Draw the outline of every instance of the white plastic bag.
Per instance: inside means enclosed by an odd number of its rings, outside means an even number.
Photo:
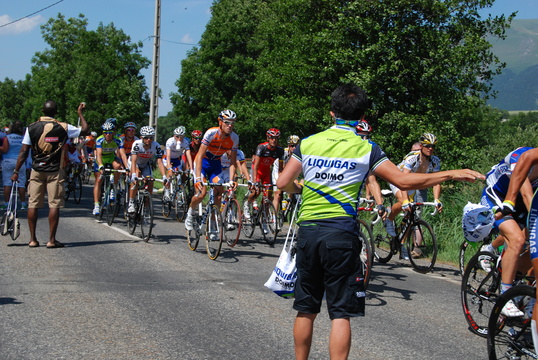
[[[276,265],[271,274],[271,275],[264,285],[278,295],[285,298],[293,298],[295,291],[295,285],[297,278],[296,259],[294,245],[295,243],[294,236],[290,236],[291,240],[287,238]]]

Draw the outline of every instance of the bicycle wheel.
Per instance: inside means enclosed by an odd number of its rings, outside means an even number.
[[[536,297],[536,288],[526,285],[518,285],[508,290],[500,296],[493,309],[489,318],[488,335],[487,343],[489,359],[534,359],[538,358],[534,348],[531,326],[531,320]],[[525,315],[521,317],[506,317],[501,314],[501,311],[506,304],[510,299]]]
[[[139,202],[137,198],[135,198],[135,212],[127,214],[127,222],[129,233],[129,234],[133,235],[136,229],[139,217]]]
[[[82,194],[82,180],[79,173],[74,174],[73,183],[73,193],[74,199],[76,204],[79,204],[81,200]]]
[[[246,215],[242,211],[242,228],[243,232],[247,238],[251,238],[253,236],[255,228],[255,218],[253,206],[250,202],[248,206],[249,210],[249,217],[244,216]],[[243,210],[244,208],[244,204],[242,208]]]
[[[141,205],[140,218],[140,227],[143,239],[147,242],[149,241],[152,232],[153,224],[153,216],[154,218],[152,198],[150,194],[145,194]]]
[[[187,233],[187,243],[190,250],[195,251],[197,248],[199,242],[200,234],[200,216],[196,215],[194,217],[193,225],[194,229],[192,230],[188,230]]]
[[[165,192],[163,191],[161,203],[162,205],[162,215],[166,218],[168,218],[171,212],[172,205],[174,200],[176,199],[165,199]]]
[[[99,221],[103,221],[103,218],[107,219],[105,212],[107,211],[108,207],[109,198],[110,184],[108,176],[101,174],[102,181],[101,186],[101,201],[100,206]]]
[[[223,230],[221,214],[219,210],[215,205],[211,205],[207,220],[206,227],[206,249],[208,257],[212,260],[216,260],[219,255],[221,248],[223,236]]]
[[[235,246],[238,240],[241,231],[242,223],[242,216],[239,204],[236,199],[232,199],[227,202],[223,215],[224,238],[227,244],[231,247]]]
[[[483,337],[487,336],[489,316],[494,305],[498,298],[500,287],[500,275],[496,267],[498,256],[488,252],[479,252],[470,259],[463,276],[461,290],[461,299],[463,311],[467,322],[471,331],[476,334]],[[489,264],[485,271],[483,264]]]
[[[370,243],[369,248],[370,246],[370,250],[369,253],[371,257],[371,263],[373,264],[374,257],[374,253],[372,249],[375,247],[374,238],[371,225],[366,221],[362,219],[357,218],[357,222],[359,226],[359,229],[366,237]]]
[[[370,241],[362,231],[359,231],[359,239],[362,245],[361,247],[360,258],[363,265],[364,271],[364,284],[365,290],[369,283],[371,277],[372,263],[372,250]]]
[[[463,277],[466,267],[470,260],[480,249],[484,242],[471,242],[464,240],[460,246],[459,255],[459,263],[460,275]]]
[[[426,273],[432,270],[435,264],[437,253],[437,244],[436,237],[430,224],[420,218],[414,224],[407,236],[406,243],[409,255],[409,259],[414,270],[420,273]]]
[[[262,204],[261,211],[260,222],[260,226],[263,236],[263,237],[267,244],[274,245],[278,232],[277,220],[276,211],[274,206],[271,202],[267,201]]]
[[[381,219],[378,219],[378,215],[376,213],[371,224],[373,240],[374,245],[373,250],[375,259],[381,263],[386,263],[392,258],[393,254],[391,247],[392,238],[387,233],[384,227]]]
[[[176,195],[174,209],[175,207],[175,213],[177,221],[182,222],[185,218],[188,211],[189,206],[189,202],[184,188],[182,187],[181,187],[177,190]]]
[[[110,191],[108,191],[107,197],[108,199],[106,207],[107,207],[106,212],[107,225],[111,226],[114,220],[115,216],[116,209],[115,208],[116,198],[112,199],[110,195],[110,194],[113,190],[114,196],[117,196],[117,189],[115,184],[111,183],[110,184]]]

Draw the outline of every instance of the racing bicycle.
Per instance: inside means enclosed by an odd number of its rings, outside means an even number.
[[[127,222],[129,233],[132,235],[135,231],[138,224],[140,226],[141,234],[144,241],[148,242],[151,236],[153,225],[154,216],[153,207],[152,195],[149,190],[149,183],[155,181],[154,177],[148,176],[143,177],[137,177],[134,179],[137,184],[137,191],[134,198],[135,212],[131,213],[128,213]]]
[[[255,208],[252,203],[248,203],[250,215],[248,218],[243,213],[243,232],[249,239],[253,236],[255,228],[259,227],[266,243],[270,245],[274,245],[279,229],[278,225],[277,212],[272,202],[269,198],[269,192],[273,185],[271,184],[262,184],[264,185],[255,184],[262,188],[262,196],[260,208]],[[246,195],[243,206],[244,206],[248,198]]]
[[[418,216],[417,210],[424,206],[434,206],[435,210],[431,214],[433,217],[437,212],[436,204],[433,202],[409,202],[410,210],[405,212],[403,219],[398,227],[396,236],[392,237],[386,233],[385,229],[378,225],[374,230],[374,246],[375,256],[378,261],[382,263],[386,263],[396,254],[401,250],[401,245],[405,246],[409,255],[410,262],[414,270],[420,273],[426,273],[432,270],[435,264],[438,250],[436,237],[430,224]]]
[[[216,260],[220,253],[223,237],[223,223],[221,214],[215,203],[214,186],[229,186],[229,183],[222,184],[220,183],[204,183],[203,185],[209,187],[209,199],[204,209],[202,202],[199,203],[198,207],[198,211],[195,215],[194,212],[193,230],[187,230],[187,242],[190,250],[195,251],[198,245],[200,236],[205,235],[206,245],[206,250],[208,257],[212,260]]]

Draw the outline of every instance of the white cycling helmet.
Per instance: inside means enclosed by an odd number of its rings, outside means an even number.
[[[97,137],[97,132],[93,131],[91,131],[91,135],[94,137]]]
[[[231,120],[235,121],[237,116],[235,112],[231,110],[227,109],[220,112],[219,117],[220,120]]]
[[[463,209],[462,226],[465,239],[471,242],[479,242],[486,238],[491,231],[495,220],[493,212],[486,206],[479,204],[474,204],[469,202]]]
[[[149,126],[142,126],[140,130],[140,135],[143,136],[155,136],[155,130],[153,127]]]
[[[110,122],[106,121],[106,122],[102,124],[102,130],[105,131],[111,131],[115,130],[116,126],[113,122]]]
[[[185,134],[186,130],[184,126],[181,126],[177,127],[174,131],[174,135],[181,136]]]

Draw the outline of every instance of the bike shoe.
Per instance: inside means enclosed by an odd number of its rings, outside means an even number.
[[[187,214],[187,216],[185,220],[185,227],[187,231],[191,231],[194,230],[194,216],[191,214]]]
[[[514,303],[512,299],[510,299],[506,304],[501,311],[501,314],[507,317],[520,317],[524,316],[524,313],[520,310],[518,308]]]

